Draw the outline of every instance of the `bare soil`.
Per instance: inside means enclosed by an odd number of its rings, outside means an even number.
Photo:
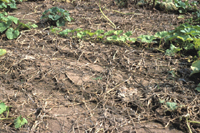
[[[92,0],[86,1],[75,1],[70,3],[45,0],[46,1],[24,2],[18,5],[18,9],[9,13],[23,21],[37,23],[40,28],[23,31],[17,39],[13,40],[7,40],[4,34],[1,35],[0,48],[7,49],[7,54],[0,58],[0,98],[6,105],[11,106],[9,117],[14,118],[21,115],[27,119],[28,123],[19,129],[15,129],[13,123],[10,119],[0,121],[0,132],[36,132],[71,133],[69,132],[81,133],[85,132],[90,133],[146,133],[178,133],[189,132],[186,122],[186,115],[189,115],[189,120],[196,121],[200,121],[200,103],[199,94],[195,89],[199,79],[195,77],[189,77],[191,63],[186,62],[188,58],[178,56],[170,57],[161,52],[154,50],[154,45],[150,46],[142,45],[136,43],[129,46],[122,44],[106,44],[99,42],[86,41],[77,39],[59,37],[49,31],[49,24],[40,20],[41,15],[45,10],[55,6],[68,10],[71,16],[75,21],[69,23],[63,28],[80,28],[94,30],[101,29],[108,31],[113,29],[109,22],[103,17],[99,9],[99,1]],[[186,20],[178,18],[179,14],[162,12],[157,10],[149,10],[148,7],[139,7],[131,3],[125,8],[120,8],[111,0],[101,0],[101,7],[106,16],[116,24],[117,28],[126,31],[132,31],[135,37],[144,34],[153,34],[159,31],[171,30]],[[178,108],[173,111],[169,109],[165,103],[161,103],[160,100],[177,103]],[[191,123],[190,126],[192,131],[196,133],[200,132],[200,125]],[[136,14],[127,15],[113,11],[115,10],[125,13],[135,12]],[[169,72],[174,71],[175,77]],[[190,16],[190,14],[186,14],[186,18]]]

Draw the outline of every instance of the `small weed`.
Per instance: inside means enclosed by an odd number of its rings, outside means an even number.
[[[0,116],[1,114],[0,121],[1,120],[10,119],[14,119],[12,118],[8,118],[9,112],[9,108],[6,104],[5,106],[5,103],[1,102],[0,105]],[[24,118],[21,117],[21,115],[14,120],[14,124],[16,129],[18,128],[22,128],[20,127],[28,123],[28,121]],[[2,114],[5,112],[7,111],[7,114],[5,118],[1,118],[3,115]]]
[[[21,117],[21,115],[14,120],[14,124],[16,129],[18,128],[22,128],[20,127],[22,126],[28,123],[28,122],[25,118]]]

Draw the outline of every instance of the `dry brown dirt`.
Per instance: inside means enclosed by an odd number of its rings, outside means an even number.
[[[110,24],[102,15],[98,8],[99,1],[92,0],[84,1],[75,0],[73,3],[61,2],[56,2],[48,0],[43,1],[23,2],[18,5],[18,9],[8,14],[19,18],[24,22],[30,22],[37,23],[40,28],[23,31],[17,39],[13,40],[7,40],[3,34],[1,35],[0,48],[7,49],[7,54],[0,58],[0,98],[6,105],[11,106],[9,117],[14,118],[21,115],[28,120],[28,124],[19,129],[15,129],[11,120],[0,120],[0,132],[10,132],[63,133],[119,133],[178,133],[189,132],[186,123],[186,115],[189,114],[189,119],[195,121],[200,121],[200,103],[199,94],[194,88],[198,85],[195,81],[189,77],[190,71],[190,64],[185,57],[170,57],[161,52],[152,49],[154,46],[141,45],[136,43],[129,46],[118,44],[107,44],[99,42],[87,41],[76,39],[60,37],[50,32],[48,26],[50,25],[40,20],[41,15],[45,10],[55,6],[68,10],[71,16],[75,21],[69,23],[63,28],[78,28],[89,29],[93,31],[100,29],[107,31],[113,29]],[[171,30],[185,21],[182,19],[178,19],[178,14],[162,12],[157,10],[150,10],[146,7],[139,7],[130,3],[127,8],[119,8],[117,5],[113,4],[113,0],[101,0],[101,6],[104,13],[118,28],[127,31],[132,31],[135,37],[144,34],[153,34],[158,31]],[[160,103],[160,100],[177,103],[178,108],[172,112],[164,103]],[[200,132],[200,125],[191,123],[190,126],[192,131],[196,133]],[[124,13],[137,12],[138,14],[127,15],[113,11],[117,10]],[[169,72],[174,71],[175,77]]]

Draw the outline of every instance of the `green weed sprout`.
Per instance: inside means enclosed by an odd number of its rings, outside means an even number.
[[[28,122],[25,118],[21,117],[21,115],[14,120],[14,124],[16,129],[18,128],[22,128],[20,127],[22,126],[28,123]],[[9,112],[9,108],[6,104],[5,106],[5,103],[1,102],[0,105],[0,115],[4,116],[2,114],[7,111],[7,113],[6,118],[1,118],[0,116],[0,120],[10,119],[14,119],[12,118],[8,118]]]

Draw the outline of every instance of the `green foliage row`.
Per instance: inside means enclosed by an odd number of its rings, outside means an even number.
[[[51,32],[56,33],[61,36],[71,36],[72,38],[87,39],[91,39],[102,40],[106,39],[106,41],[113,42],[124,42],[124,43],[128,41],[133,42],[133,43],[137,40],[134,38],[129,37],[133,34],[130,31],[125,33],[123,33],[123,30],[116,30],[118,31],[113,30],[106,32],[103,30],[97,30],[94,32],[89,31],[91,30],[84,30],[80,28],[72,30],[70,29],[66,29],[62,31],[61,31],[62,29],[56,27],[56,28],[51,27],[50,30]]]
[[[142,43],[156,43],[160,44],[160,46],[164,43],[168,48],[165,53],[166,55],[173,56],[178,53],[180,54],[182,53],[183,54],[191,50],[197,51],[197,54],[199,58],[200,56],[200,27],[199,25],[195,26],[185,23],[175,28],[174,30],[170,31],[163,31],[155,33],[155,35],[141,35],[136,38],[131,37],[132,33],[133,32],[129,31],[125,33],[121,30],[117,30],[117,31],[113,30],[105,32],[103,31],[105,30],[98,30],[94,32],[92,32],[89,30],[84,30],[80,28],[72,30],[70,29],[66,29],[62,31],[62,29],[60,28],[54,27],[56,28],[50,27],[50,31],[64,37],[69,36],[73,38],[85,39],[88,40],[92,39],[105,41],[110,42],[120,42],[124,43],[128,42],[135,43],[136,41]],[[200,71],[200,60],[196,60],[197,64],[193,63],[192,68],[193,72],[190,74],[199,73]]]
[[[136,38],[131,38],[132,32],[130,31],[124,33],[123,30],[116,30],[118,31],[113,30],[105,32],[103,31],[105,30],[98,30],[94,32],[92,32],[89,30],[84,30],[80,28],[72,30],[70,29],[66,29],[62,31],[61,32],[62,29],[56,27],[56,28],[51,27],[50,30],[51,32],[56,33],[61,36],[67,36],[76,37],[82,39],[92,38],[99,39],[104,39],[107,41],[116,42],[122,42],[124,43],[128,41],[129,42],[134,43],[137,41],[141,43],[160,43],[158,44],[164,43],[170,46],[169,49],[167,49],[165,54],[170,56],[174,56],[176,53],[181,52],[183,53],[193,49],[198,51],[198,55],[200,56],[200,46],[199,42],[200,36],[200,26],[193,26],[186,23],[175,28],[175,30],[169,31],[163,31],[155,33],[155,35],[141,35]],[[159,39],[161,41],[156,41]]]

